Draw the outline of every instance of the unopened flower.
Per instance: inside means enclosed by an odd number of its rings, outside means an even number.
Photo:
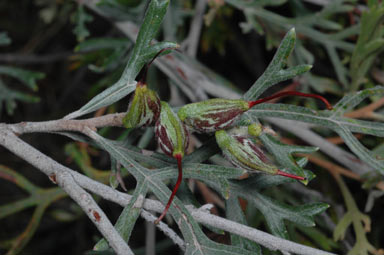
[[[265,155],[264,151],[250,139],[246,138],[242,136],[233,135],[229,135],[226,131],[220,130],[215,133],[216,140],[224,155],[230,162],[236,166],[244,169],[250,172],[259,172],[268,173],[268,174],[285,176],[291,178],[301,180],[306,179],[303,177],[287,173],[280,170],[274,165],[270,162],[269,158]]]
[[[178,114],[180,118],[186,125],[199,132],[213,132],[219,130],[230,128],[241,114],[247,111],[255,105],[266,102],[272,99],[291,95],[294,96],[310,97],[319,99],[325,103],[328,109],[332,109],[332,107],[326,99],[318,95],[312,94],[307,94],[294,91],[288,91],[275,94],[275,95],[253,101],[247,101],[239,99],[212,99],[195,103],[185,105],[179,110]]]
[[[132,98],[129,105],[127,113],[123,119],[123,123],[126,128],[134,128],[146,126],[154,125],[159,117],[161,108],[160,100],[157,94],[152,90],[148,88],[146,84],[142,84],[141,82],[138,82],[136,89]]]
[[[189,140],[189,134],[186,127],[183,122],[179,119],[178,115],[172,111],[172,110],[166,102],[161,102],[161,111],[160,116],[156,124],[155,129],[155,133],[161,149],[166,154],[176,159],[178,167],[178,178],[176,184],[168,201],[163,212],[155,222],[157,225],[161,220],[166,214],[179,187],[182,180],[182,159],[188,146]]]
[[[146,83],[147,73],[150,66],[157,57],[163,52],[175,48],[165,48],[160,50],[145,67],[143,72],[142,77],[138,83],[137,83],[135,91],[132,97],[128,107],[127,113],[123,119],[123,123],[126,128],[136,128],[146,126],[151,126],[155,124],[158,119],[160,114],[161,108],[160,100],[156,92],[148,88]]]

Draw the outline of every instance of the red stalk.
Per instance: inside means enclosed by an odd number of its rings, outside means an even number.
[[[168,201],[162,213],[154,223],[157,224],[161,221],[166,214],[171,204],[178,189],[181,183],[182,179],[182,155],[180,154],[176,154],[174,157],[176,158],[178,167],[178,176],[176,184]]]
[[[307,178],[291,174],[278,170],[277,173],[277,175],[288,177],[294,179],[300,180],[304,180]]]
[[[256,105],[259,104],[263,103],[276,98],[288,96],[297,96],[315,98],[321,100],[326,106],[328,110],[332,110],[333,108],[331,104],[323,97],[319,95],[303,93],[295,91],[288,91],[284,92],[281,92],[271,96],[259,99],[254,101],[250,101],[249,104],[249,108],[251,108]]]

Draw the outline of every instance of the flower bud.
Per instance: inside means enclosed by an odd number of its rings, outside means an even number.
[[[263,128],[261,124],[258,124],[254,123],[248,126],[248,131],[249,135],[253,136],[254,137],[259,137],[263,130]]]
[[[138,82],[136,89],[132,97],[126,114],[123,120],[123,123],[126,128],[133,128],[154,125],[158,119],[160,114],[161,105],[160,104],[160,100],[156,92],[148,88],[146,84],[142,84],[141,82]]]
[[[251,172],[262,172],[274,175],[280,175],[295,179],[302,180],[306,179],[304,177],[298,176],[281,171],[274,165],[270,163],[270,161],[262,149],[258,146],[250,139],[246,138],[242,136],[233,135],[229,135],[226,131],[220,130],[215,133],[216,140],[224,155],[230,162],[236,166],[244,169]]]
[[[158,140],[160,147],[164,153],[176,159],[178,168],[178,178],[176,184],[166,205],[162,213],[159,217],[155,222],[157,225],[166,214],[182,181],[182,159],[188,146],[189,140],[189,134],[185,125],[179,118],[177,114],[175,114],[166,102],[161,102],[161,111],[160,116],[156,124],[155,129],[156,136]]]
[[[213,132],[219,130],[230,128],[241,114],[247,111],[254,106],[271,100],[276,98],[288,96],[297,96],[315,98],[324,102],[328,109],[332,109],[332,107],[328,101],[321,96],[313,94],[309,94],[293,91],[288,91],[282,92],[269,97],[259,99],[255,101],[247,101],[239,99],[212,99],[200,102],[189,104],[184,106],[179,110],[178,114],[180,118],[186,125],[199,132]]]
[[[185,125],[179,118],[172,110],[167,103],[162,101],[161,104],[161,111],[160,116],[156,124],[155,128],[155,132],[160,146],[164,153],[172,157],[173,157],[177,154],[181,154],[183,156],[188,145],[189,139],[189,135]]]
[[[220,99],[212,99],[204,101],[185,105],[179,110],[178,115],[180,118],[186,125],[199,132],[212,132],[223,129],[229,128],[241,114],[249,109],[249,105],[247,101],[242,100]]]

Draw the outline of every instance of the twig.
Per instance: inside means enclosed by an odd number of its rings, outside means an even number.
[[[155,224],[147,220],[145,224],[146,237],[145,238],[145,254],[148,255],[155,255],[156,236],[156,229]]]
[[[195,14],[192,21],[190,26],[189,33],[185,40],[183,41],[182,46],[186,48],[186,54],[191,57],[195,59],[197,51],[198,48],[201,30],[203,22],[203,18],[204,14],[207,4],[207,0],[198,0],[196,4],[195,10]]]
[[[212,226],[213,226],[249,239],[258,243],[272,250],[277,250],[295,253],[296,254],[326,255],[331,253],[326,252],[306,246],[289,241],[269,234],[247,226],[225,219],[205,212],[201,210],[196,209],[191,212],[192,215],[198,222]]]
[[[108,241],[110,245],[119,255],[132,254],[133,253],[128,246],[117,232],[102,210],[93,199],[91,195],[78,185],[69,171],[64,167],[44,154],[34,148],[20,139],[3,124],[0,127],[0,144],[15,154],[40,170],[44,173],[54,182],[64,189],[69,196],[78,203],[83,210],[93,222],[98,229]]]
[[[384,105],[384,97],[364,107],[349,113],[345,114],[346,117],[355,118],[370,118],[375,119],[376,117],[374,111]]]
[[[82,188],[87,189],[104,198],[125,206],[129,203],[131,196],[127,194],[121,193],[103,184],[97,182],[85,176],[65,167],[43,154],[24,142],[3,126],[0,129],[0,143],[14,153],[30,163],[58,182],[67,193],[76,201],[80,204],[109,242],[111,246],[119,254],[125,254],[118,252],[130,250],[127,244],[122,240],[109,221],[106,216],[94,201],[90,195],[85,192]],[[191,213],[198,222],[222,229],[249,239],[271,249],[292,252],[299,254],[331,254],[276,237],[264,232],[225,219],[197,209],[191,209]],[[143,206],[147,210],[162,212],[163,206],[160,202],[148,199],[146,199]],[[144,213],[144,217],[149,215]]]
[[[49,121],[37,122],[23,122],[15,124],[11,124],[7,125],[10,130],[17,134],[29,133],[38,132],[47,132],[70,131],[75,131],[83,133],[85,128],[88,127],[94,129],[109,126],[122,126],[122,119],[126,113],[116,113],[114,114],[110,114],[99,117],[87,119],[79,120],[72,120],[62,119]]]
[[[186,248],[185,243],[175,232],[164,223],[160,221],[156,226],[167,236],[176,244],[177,244],[182,251],[185,251]],[[154,222],[157,218],[149,212],[145,210],[142,210],[141,215],[148,223],[153,223],[150,225],[154,226]]]
[[[328,171],[332,173],[333,172],[337,172],[335,173],[340,174],[355,180],[362,181],[362,178],[357,174],[349,170],[339,166],[331,162],[324,160],[313,155],[303,154],[298,154],[308,158],[310,162],[314,163],[322,167]],[[379,181],[381,182],[377,183],[376,187],[381,190],[384,190],[384,181]]]

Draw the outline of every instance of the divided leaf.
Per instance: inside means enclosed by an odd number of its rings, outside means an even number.
[[[368,11],[363,12],[361,19],[361,25],[360,34],[353,52],[350,64],[350,74],[352,82],[350,87],[350,91],[356,91],[359,87],[364,81],[365,76],[376,58],[384,49],[384,34],[383,30],[384,12],[384,5],[381,3],[377,3],[375,4],[371,4]]]
[[[176,48],[178,44],[170,42],[165,42],[149,45],[154,38],[161,24],[167,9],[170,0],[152,0],[150,3],[136,41],[136,43],[123,73],[119,80],[114,84],[96,96],[90,101],[78,110],[66,116],[65,119],[73,119],[98,109],[102,107],[110,105],[124,97],[136,89],[136,85],[135,78],[146,62],[153,58],[156,53],[165,48]],[[163,55],[168,53],[168,51],[164,51]]]
[[[280,45],[271,62],[267,68],[264,72],[252,86],[244,95],[243,98],[249,101],[257,99],[262,93],[270,87],[282,81],[294,78],[296,76],[306,72],[311,69],[312,65],[301,65],[285,69],[284,68],[286,65],[287,60],[293,49],[295,44],[296,36],[295,30],[293,27],[285,36]]]
[[[293,155],[295,153],[311,153],[315,152],[319,149],[315,147],[309,147],[292,145],[284,144],[274,137],[264,132],[259,136],[259,137],[268,150],[270,152],[274,155],[276,160],[283,166],[291,170],[295,174],[301,176],[306,176],[307,180],[303,181],[306,184],[314,177],[313,173],[309,171],[306,171],[298,165]]]
[[[0,66],[0,74],[4,74],[12,77],[20,81],[25,85],[34,91],[37,91],[38,89],[36,82],[36,80],[45,78],[45,73],[30,71],[14,67],[6,66]]]

